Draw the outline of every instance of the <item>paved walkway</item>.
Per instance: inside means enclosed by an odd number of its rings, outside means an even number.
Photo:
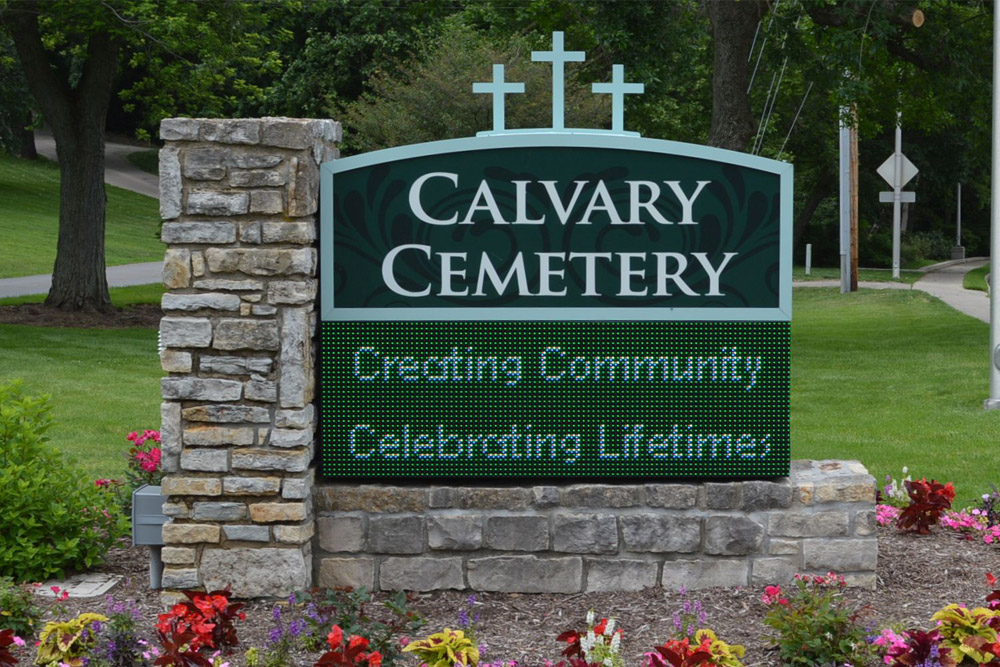
[[[105,143],[105,182],[109,184],[155,198],[159,197],[159,181],[157,176],[138,169],[127,160],[126,156],[131,153],[144,150],[141,146],[113,143]],[[35,142],[38,153],[53,161],[57,160],[55,141],[51,134],[43,130],[38,130],[35,134]]]
[[[988,323],[990,318],[990,300],[988,294],[981,291],[963,289],[964,274],[990,262],[989,258],[971,258],[966,260],[945,262],[926,268],[925,275],[912,285],[895,282],[859,282],[859,288],[878,289],[915,289],[923,291],[940,299],[948,305],[966,314]],[[840,280],[820,280],[816,281],[797,281],[792,284],[796,287],[840,287]]]

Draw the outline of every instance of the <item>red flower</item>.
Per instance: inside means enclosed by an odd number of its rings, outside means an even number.
[[[341,645],[343,638],[343,630],[337,625],[333,625],[330,633],[328,634],[327,639],[329,645],[332,649],[336,649]]]

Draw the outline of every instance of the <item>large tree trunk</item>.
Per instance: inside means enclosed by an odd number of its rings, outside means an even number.
[[[104,140],[106,116],[112,93],[119,48],[118,43],[105,32],[95,32],[89,37],[86,56],[78,77],[63,61],[50,59],[50,53],[44,48],[33,3],[26,0],[0,14],[13,39],[32,94],[52,128],[56,144],[61,174],[58,246],[51,288],[45,304],[62,309],[112,311],[107,285],[104,249],[106,198],[104,183]]]
[[[748,58],[759,21],[768,8],[768,0],[705,0],[705,6],[712,26],[713,46],[713,97],[711,129],[708,141],[710,145],[737,151],[745,151],[754,132],[748,92],[749,78]]]

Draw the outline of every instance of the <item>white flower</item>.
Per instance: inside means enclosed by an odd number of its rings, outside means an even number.
[[[595,615],[593,610],[589,610],[587,614],[586,619],[587,625],[591,627],[594,625]]]
[[[606,657],[602,662],[602,664],[606,667],[613,667],[613,661],[611,657]]]
[[[616,634],[612,636],[610,643],[610,648],[612,651],[617,653],[619,651],[620,643],[620,634]]]
[[[903,466],[902,470],[903,474],[907,474],[908,473],[908,469],[907,466]]]
[[[616,619],[612,618],[607,622],[604,634],[608,636],[612,635],[615,625],[615,620]]]

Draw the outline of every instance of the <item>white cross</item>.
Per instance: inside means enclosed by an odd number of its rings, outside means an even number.
[[[553,49],[549,51],[532,51],[532,61],[539,61],[552,62],[552,129],[564,130],[564,92],[565,74],[564,63],[569,62],[582,62],[585,58],[585,52],[579,51],[564,51],[564,33],[556,30],[553,34]]]
[[[613,67],[612,83],[592,83],[592,92],[610,94],[612,95],[612,131],[621,134],[624,130],[624,95],[629,94],[644,94],[644,83],[626,83],[624,79],[624,66],[616,63]]]
[[[473,82],[473,93],[489,93],[493,95],[493,132],[501,132],[505,131],[505,94],[510,93],[524,93],[525,89],[524,83],[505,83],[504,64],[493,64],[493,82]]]

